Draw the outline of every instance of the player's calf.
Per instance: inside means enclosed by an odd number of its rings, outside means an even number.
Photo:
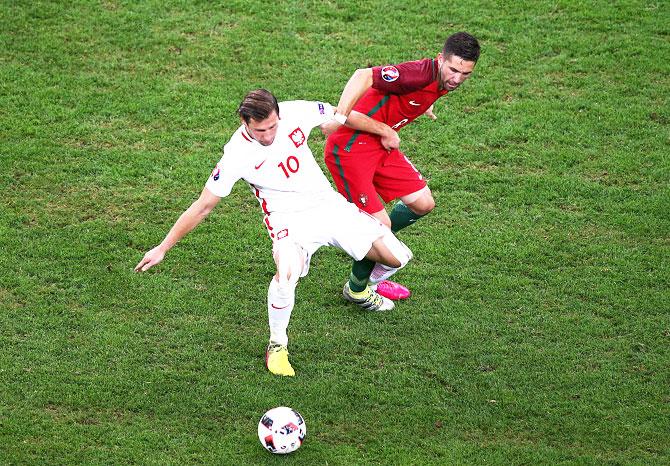
[[[390,232],[389,232],[379,239],[392,256],[396,262],[392,263],[380,261],[376,263],[369,278],[369,283],[374,290],[382,296],[392,300],[407,299],[410,295],[410,291],[402,285],[388,280],[388,279],[407,264],[412,259],[413,255],[410,249]]]
[[[378,263],[383,264],[389,273],[386,275],[380,275],[376,281],[377,282],[381,281],[389,277],[398,270],[404,267],[413,257],[411,250],[402,242],[396,238],[390,230],[386,230],[385,234],[373,243],[373,248],[371,252],[375,250],[377,257],[373,258]]]

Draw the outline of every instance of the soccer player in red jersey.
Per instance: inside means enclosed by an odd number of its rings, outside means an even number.
[[[325,161],[339,192],[352,202],[390,227],[394,233],[413,223],[433,210],[435,203],[430,190],[421,174],[399,148],[400,140],[396,132],[423,114],[435,119],[433,104],[438,98],[458,88],[471,74],[479,57],[480,47],[476,38],[465,32],[459,32],[448,37],[441,52],[434,58],[356,70],[345,86],[337,106],[336,121],[330,128],[325,150]],[[353,292],[364,290],[368,283],[368,278],[387,274],[386,266],[365,259],[354,262],[348,285]],[[378,293],[391,299],[403,299],[409,296],[409,290],[400,284],[383,280],[377,287]],[[388,215],[379,197],[386,203],[399,199]]]

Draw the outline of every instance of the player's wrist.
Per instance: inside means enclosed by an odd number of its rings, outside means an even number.
[[[395,130],[388,125],[384,123],[381,124],[383,124],[381,134],[382,136],[391,137],[397,134]]]
[[[344,125],[346,122],[348,117],[342,113],[336,112],[334,115],[334,120],[338,122],[339,124]]]
[[[166,239],[157,246],[156,245],[155,250],[163,254],[164,255],[171,249],[174,244]]]

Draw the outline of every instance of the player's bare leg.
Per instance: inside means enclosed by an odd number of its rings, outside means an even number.
[[[393,302],[380,294],[368,285],[371,270],[375,267],[375,263],[383,264],[386,269],[386,275],[380,278],[386,279],[405,265],[412,257],[412,252],[387,229],[387,233],[382,237],[377,239],[364,259],[354,263],[349,281],[345,286],[343,292],[346,299],[357,303],[366,309],[377,310],[389,310],[394,308]]]
[[[392,300],[407,299],[410,295],[409,290],[404,286],[381,277],[390,269],[380,263],[376,264],[368,258],[359,261],[354,261],[349,283],[352,288],[357,290],[354,277],[367,277],[365,284],[370,286],[372,290],[384,297]],[[383,209],[370,215],[376,218],[383,224],[390,228],[391,226],[391,220],[385,209]],[[362,282],[359,287],[363,286]]]
[[[384,210],[371,214],[389,226],[394,233],[412,224],[431,211],[436,206],[430,190],[427,186],[420,190],[401,197],[399,201],[395,204],[389,216]],[[406,299],[411,295],[410,290],[406,287],[398,283],[388,280],[391,275],[397,271],[381,263],[377,262],[370,273],[370,283],[379,294],[393,300]]]
[[[383,259],[378,251],[374,250],[374,242],[373,247],[365,258],[358,261],[354,261],[349,280],[344,286],[343,293],[344,298],[351,302],[355,303],[367,310],[380,311],[390,310],[394,308],[394,303],[387,298],[380,295],[368,285],[368,280],[377,260]]]
[[[390,229],[392,225],[391,220],[388,213],[387,213],[385,209],[380,210],[380,211],[372,213],[371,215],[377,219],[383,224],[389,228]]]
[[[430,190],[427,186],[416,192],[400,198],[400,200],[410,211],[413,215],[409,215],[398,212],[395,216],[393,212],[391,212],[392,231],[396,232],[412,223],[431,212],[435,208],[435,203]]]

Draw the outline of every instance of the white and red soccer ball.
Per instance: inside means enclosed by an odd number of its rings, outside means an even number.
[[[298,449],[302,444],[306,435],[306,425],[303,417],[296,411],[287,407],[277,407],[266,412],[262,417],[258,425],[258,436],[260,441],[264,448],[273,453],[278,454],[285,454],[290,453]]]

